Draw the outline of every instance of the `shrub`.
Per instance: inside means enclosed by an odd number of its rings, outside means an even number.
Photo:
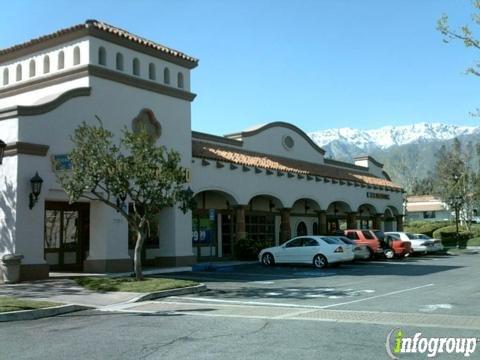
[[[240,260],[257,260],[258,255],[261,250],[268,247],[272,246],[271,241],[261,240],[256,240],[248,238],[244,238],[246,239],[241,239],[236,242],[234,247],[235,253],[235,257]]]
[[[433,233],[433,232],[438,229],[445,227],[451,224],[451,223],[447,221],[435,222],[418,221],[416,222],[412,222],[405,226],[405,231],[413,233],[419,233],[427,235],[434,238]]]
[[[460,248],[465,248],[467,244],[467,241],[473,237],[473,233],[465,231],[459,232],[458,242],[457,240],[456,231],[452,232],[450,231],[446,232],[442,231],[441,230],[439,239],[440,238],[444,246],[449,247],[457,246],[457,241]]]
[[[455,233],[456,229],[456,225],[451,225],[435,230],[432,237],[440,239],[440,232],[447,232]],[[472,237],[480,237],[480,225],[472,225],[470,231],[472,233]],[[468,231],[466,227],[464,226],[459,226],[459,232],[466,232]]]

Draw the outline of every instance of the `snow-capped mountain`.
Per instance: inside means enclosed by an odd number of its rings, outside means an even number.
[[[466,126],[460,126],[437,123],[417,123],[417,124],[402,126],[386,126],[378,129],[362,130],[350,128],[343,128],[323,130],[310,133],[309,135],[320,147],[325,147],[334,142],[336,147],[343,145],[352,146],[358,149],[368,151],[374,149],[386,149],[395,145],[402,145],[419,142],[427,142],[452,139],[458,136],[474,134],[480,134],[480,127]]]

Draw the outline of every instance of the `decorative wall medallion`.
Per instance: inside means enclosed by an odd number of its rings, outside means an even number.
[[[142,128],[145,129],[150,138],[153,143],[161,136],[161,125],[157,120],[152,110],[146,108],[141,110],[137,116],[132,120],[132,128],[133,132],[139,132]]]
[[[284,135],[282,139],[282,144],[287,150],[291,150],[294,147],[295,143],[292,137],[288,135]]]

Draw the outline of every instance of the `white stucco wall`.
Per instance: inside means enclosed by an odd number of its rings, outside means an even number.
[[[317,151],[299,134],[291,129],[284,127],[274,127],[261,131],[260,133],[250,136],[242,138],[244,144],[243,148],[247,150],[271,154],[288,158],[299,159],[306,161],[318,163],[323,163],[323,155]],[[291,149],[287,150],[283,145],[282,139],[287,135],[292,137],[294,141],[294,145]]]
[[[202,159],[194,159],[192,166],[193,171],[192,188],[195,193],[208,190],[215,190],[224,192],[230,195],[238,204],[247,205],[254,196],[261,195],[269,195],[279,199],[282,207],[291,208],[298,199],[311,199],[317,203],[322,210],[326,210],[329,204],[336,201],[344,201],[355,212],[361,204],[372,204],[378,213],[383,213],[388,206],[393,206],[401,213],[403,201],[401,192],[390,192],[337,184],[309,181],[305,179],[289,178],[285,175],[279,178],[276,174],[266,175],[264,171],[258,175],[253,171],[243,172],[240,166],[237,170],[232,170],[227,166],[218,169],[212,161],[209,166],[202,166]],[[389,193],[390,200],[367,198],[367,192]]]
[[[81,122],[96,124],[95,114],[101,118],[105,127],[118,136],[125,126],[130,128],[131,122],[143,108],[151,108],[162,127],[162,135],[157,143],[178,151],[181,155],[183,166],[188,167],[191,163],[191,121],[190,102],[97,78],[89,78],[83,81],[92,87],[91,96],[73,98],[48,113],[34,116],[22,117],[18,123],[18,135],[15,140],[17,122],[13,120],[0,121],[0,126],[8,130],[7,142],[16,140],[24,142],[49,145],[50,147],[46,157],[22,155],[5,159],[18,159],[18,202],[16,210],[17,225],[14,230],[16,247],[25,257],[24,264],[37,264],[43,262],[43,226],[44,202],[51,200],[67,200],[52,170],[51,155],[67,154],[72,146],[70,136]],[[126,222],[113,210],[91,203],[91,214],[90,255],[88,260],[125,258],[128,254],[128,234]],[[160,254],[164,248],[165,257],[177,254],[192,255],[191,244],[191,215],[183,216],[176,210],[166,210],[168,220],[162,227]],[[30,178],[34,175],[37,170],[44,181],[42,193],[38,203],[32,210],[28,209],[28,195],[30,191]],[[48,88],[42,92],[46,94],[52,90]],[[35,93],[35,98],[44,95]]]

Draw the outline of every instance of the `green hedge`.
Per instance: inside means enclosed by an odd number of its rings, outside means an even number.
[[[431,237],[435,237],[433,235],[434,231],[439,230],[437,229],[443,228],[451,224],[449,221],[434,222],[418,221],[416,222],[412,222],[405,226],[405,231],[408,232],[415,233],[419,233],[427,235]]]
[[[235,258],[239,260],[257,260],[259,253],[262,249],[273,246],[269,241],[255,240],[247,238],[248,239],[242,239],[236,242],[234,248],[235,254]]]
[[[469,239],[473,238],[473,233],[465,231],[461,232],[459,232],[458,241],[457,238],[456,232],[445,232],[441,231],[440,234],[439,238],[441,239],[443,245],[447,247],[454,247],[458,245],[461,248],[465,248]]]
[[[456,227],[455,225],[452,225],[441,228],[440,228],[434,231],[432,237],[436,238],[441,239],[441,237],[440,233],[442,232],[451,233],[455,233],[456,231]],[[470,231],[472,234],[471,238],[476,237],[480,237],[480,225],[472,225]],[[467,228],[463,226],[459,226],[459,231],[460,233],[467,232]]]

